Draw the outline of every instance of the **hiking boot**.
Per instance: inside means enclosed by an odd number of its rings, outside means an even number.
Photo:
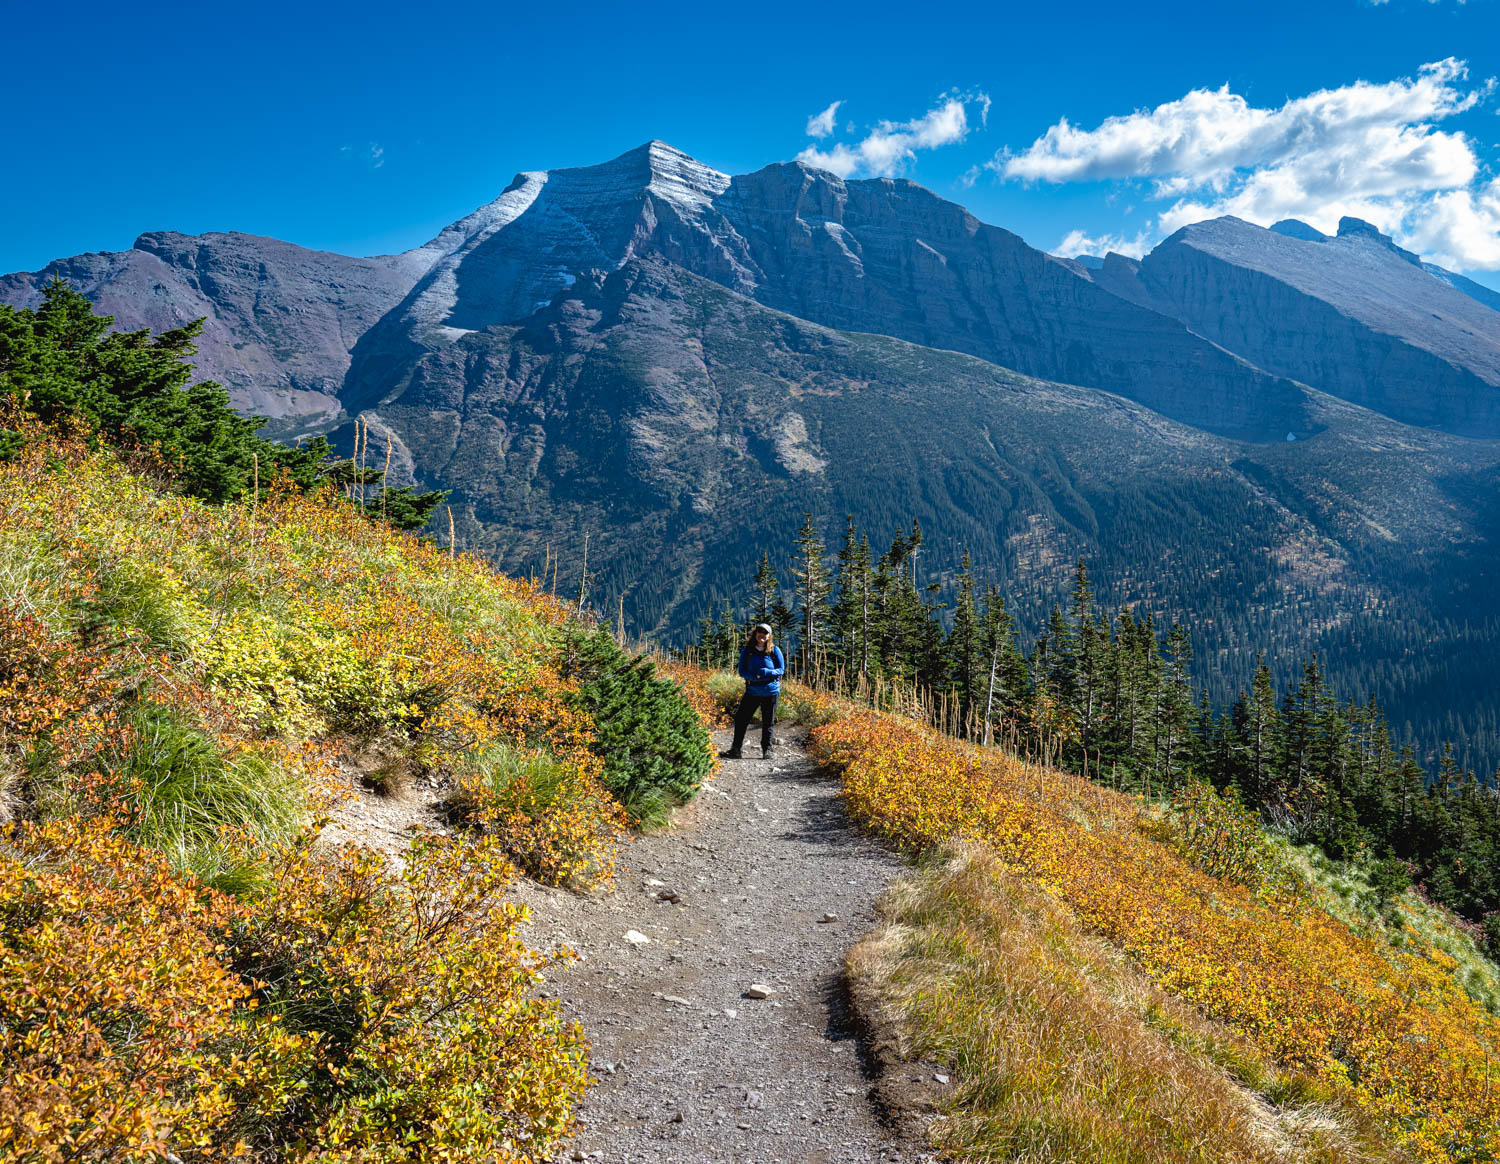
[[[769,759],[772,755],[772,748],[769,746],[761,748],[761,754],[763,759]]]
[[[720,758],[731,759],[737,759],[741,758],[741,751],[730,749],[719,752],[718,755]]]

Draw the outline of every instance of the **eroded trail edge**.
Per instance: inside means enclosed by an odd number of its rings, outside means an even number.
[[[899,859],[849,821],[836,797],[837,781],[820,773],[801,746],[788,740],[771,759],[729,760],[668,831],[636,839],[624,849],[615,893],[585,898],[526,882],[515,895],[533,910],[529,938],[536,946],[570,945],[583,957],[555,975],[548,988],[589,1034],[594,1085],[580,1109],[581,1129],[574,1149],[561,1157],[633,1164],[649,1161],[841,1162],[926,1159],[925,1154],[886,1124],[874,1101],[876,1080],[847,1005],[842,967],[850,948],[874,925],[876,900],[902,868]],[[770,998],[746,998],[753,984],[771,987]]]

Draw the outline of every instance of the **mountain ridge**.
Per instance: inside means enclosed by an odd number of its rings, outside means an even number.
[[[658,141],[599,165],[521,173],[495,198],[401,255],[350,260],[246,235],[143,234],[138,251],[60,261],[41,273],[0,278],[0,300],[34,303],[49,273],[77,279],[123,327],[170,326],[208,315],[199,367],[225,381],[238,407],[274,413],[274,436],[326,432],[347,451],[356,417],[392,448],[392,481],[449,490],[459,542],[520,573],[563,555],[562,578],[661,638],[681,640],[707,604],[740,597],[744,561],[788,540],[804,514],[853,515],[876,539],[919,517],[937,561],[958,562],[964,549],[1013,595],[1022,626],[1037,629],[1080,556],[1100,575],[1100,598],[1198,620],[1194,646],[1224,699],[1247,677],[1255,650],[1321,655],[1330,666],[1383,668],[1367,687],[1430,747],[1439,732],[1500,742],[1478,643],[1500,647],[1500,623],[1476,603],[1500,559],[1495,392],[1485,361],[1489,309],[1356,227],[1323,242],[1224,220],[1188,229],[1140,262],[1112,254],[1091,265],[1046,254],[908,180],[844,180],[795,162],[727,176]],[[1324,292],[1287,254],[1328,258],[1325,282],[1372,270],[1384,280]],[[1406,339],[1379,331],[1380,311],[1403,313],[1409,332],[1429,302],[1450,318]],[[1413,303],[1379,304],[1380,289],[1409,289]]]

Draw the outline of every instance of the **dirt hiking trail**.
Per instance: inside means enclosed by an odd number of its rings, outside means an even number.
[[[615,892],[587,898],[523,881],[513,895],[533,911],[527,937],[536,947],[572,946],[582,959],[555,972],[547,987],[590,1037],[593,1086],[580,1108],[580,1136],[559,1159],[623,1164],[736,1161],[794,1164],[930,1160],[930,1156],[881,1118],[872,1056],[859,1037],[844,993],[842,967],[849,950],[873,925],[875,900],[902,868],[897,858],[851,823],[836,797],[837,781],[820,774],[800,743],[787,738],[769,761],[747,747],[744,760],[723,760],[723,769],[674,819],[673,829],[635,839],[623,848]],[[767,999],[745,997],[754,985],[771,989]]]

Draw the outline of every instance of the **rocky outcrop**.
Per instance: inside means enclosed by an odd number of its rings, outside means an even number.
[[[1172,317],[1114,294],[1075,265],[1037,251],[1011,232],[981,223],[965,210],[908,181],[884,179],[845,182],[825,172],[795,164],[773,166],[736,180],[718,203],[746,242],[752,266],[763,275],[753,295],[771,307],[836,328],[887,333],[924,345],[961,351],[1037,377],[1100,388],[1136,400],[1172,418],[1218,433],[1251,439],[1281,439],[1289,429],[1307,430],[1306,403],[1299,388],[1251,367],[1192,333]]]
[[[1302,232],[1265,230],[1231,217],[1184,227],[1140,262],[1136,277],[1144,295],[1199,334],[1271,372],[1297,380],[1402,421],[1469,436],[1500,437],[1500,314],[1426,270],[1417,258],[1359,219],[1343,219],[1338,237],[1321,241]]]

